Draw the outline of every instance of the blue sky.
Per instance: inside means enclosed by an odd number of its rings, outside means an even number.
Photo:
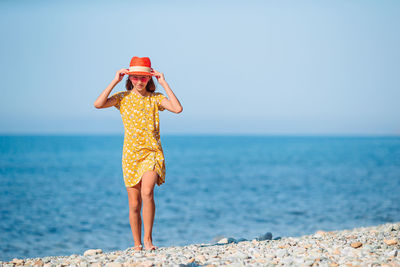
[[[212,134],[365,135],[400,135],[400,52],[399,17],[400,5],[398,1],[170,1],[94,1],[81,3],[77,1],[1,1],[0,5],[1,55],[1,94],[0,133],[123,134],[123,124],[118,110],[113,107],[105,109],[95,109],[93,103],[114,77],[117,70],[128,67],[132,56],[149,56],[154,69],[163,72],[168,83],[181,102],[184,109],[182,113],[159,112],[161,134]],[[124,79],[111,93],[124,90]],[[166,94],[159,84],[156,90]]]

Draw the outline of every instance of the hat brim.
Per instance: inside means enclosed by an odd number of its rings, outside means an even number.
[[[141,72],[135,71],[133,72],[129,72],[126,74],[131,75],[142,75],[153,76],[153,74],[146,72]]]

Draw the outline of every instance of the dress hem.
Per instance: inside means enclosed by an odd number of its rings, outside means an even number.
[[[126,186],[126,183],[125,186],[127,188],[132,187],[138,184],[142,179],[145,172],[149,171],[153,171],[155,170],[158,176],[158,178],[156,182],[157,185],[160,186],[164,183],[165,183],[165,179],[166,178],[162,179],[162,175],[156,170],[155,169],[157,163],[154,163],[152,169],[150,170],[145,170],[141,173],[140,178],[137,183],[134,183],[136,184],[130,186]],[[161,183],[158,182],[161,180]]]

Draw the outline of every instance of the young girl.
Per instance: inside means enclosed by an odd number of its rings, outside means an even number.
[[[163,74],[151,68],[151,63],[149,57],[132,57],[129,69],[120,69],[116,74],[114,79],[100,95],[93,105],[97,108],[105,108],[114,106],[120,111],[124,126],[124,140],[122,162],[124,181],[127,190],[129,202],[129,219],[134,240],[134,250],[142,250],[141,237],[141,208],[143,199],[144,245],[146,250],[154,250],[159,247],[152,245],[152,230],[155,213],[154,192],[155,182],[159,186],[165,182],[165,167],[163,151],[160,140],[158,111],[168,110],[174,113],[182,113],[182,106],[166,82]],[[126,81],[126,91],[117,92],[108,98],[111,91],[122,79],[125,74],[130,75]],[[166,91],[168,98],[161,93],[155,92],[155,85],[152,78],[154,74],[158,82]]]

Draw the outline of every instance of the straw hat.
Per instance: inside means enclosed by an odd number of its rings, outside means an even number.
[[[130,66],[128,71],[128,75],[147,75],[152,76],[153,74],[151,73],[152,69],[151,66],[151,62],[149,58],[147,57],[138,57],[134,56],[131,60],[130,62]]]

